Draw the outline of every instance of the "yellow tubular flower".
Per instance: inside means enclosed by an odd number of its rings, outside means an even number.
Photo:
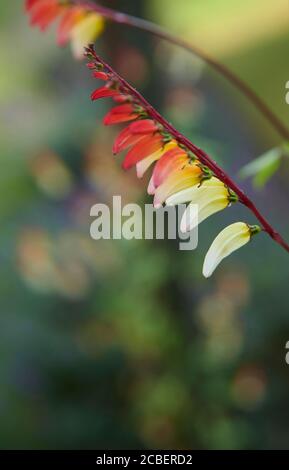
[[[158,160],[168,151],[172,149],[177,147],[177,143],[174,139],[168,143],[166,143],[162,149],[158,150],[149,156],[139,161],[136,165],[136,169],[138,178],[142,178],[144,174],[147,170],[154,162]]]
[[[203,188],[214,187],[212,186],[220,187],[225,185],[220,181],[220,180],[215,177],[213,177],[208,180],[204,180],[198,188],[194,187],[190,187],[172,195],[166,200],[166,204],[172,206],[172,205],[183,204],[189,202],[191,202],[195,197],[195,195],[196,189],[200,190]]]
[[[203,268],[203,274],[206,278],[210,277],[221,261],[235,251],[250,241],[252,235],[253,235],[261,231],[260,227],[256,226],[250,226],[243,222],[238,222],[230,225],[221,231],[217,237],[216,237],[208,251],[205,258]]]
[[[103,17],[96,13],[89,13],[84,19],[77,23],[75,27],[71,30],[71,37],[72,49],[74,54],[76,58],[83,58],[83,51],[84,47],[90,43],[95,41],[99,36],[102,32],[104,28],[104,21]]]
[[[182,216],[180,228],[183,233],[191,230],[211,215],[224,209],[232,202],[237,202],[237,196],[229,191],[229,189],[220,180],[213,176],[210,180],[206,180],[199,186],[194,186],[169,197],[166,202],[167,205],[173,205],[183,203],[190,201],[190,203]],[[196,204],[198,211],[193,210]]]
[[[172,172],[168,176],[160,186],[155,190],[154,197],[154,207],[158,208],[173,194],[179,192],[184,189],[200,184],[203,175],[202,171],[200,167],[196,165],[189,165],[184,168],[180,170]]]

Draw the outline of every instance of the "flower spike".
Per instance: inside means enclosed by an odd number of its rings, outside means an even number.
[[[104,74],[101,78],[107,77],[105,86],[93,92],[92,99],[111,96],[120,105],[113,108],[104,119],[104,123],[108,125],[128,121],[132,121],[117,137],[113,147],[113,154],[129,149],[121,166],[126,170],[136,165],[137,176],[141,178],[150,166],[156,162],[148,187],[148,193],[154,196],[154,206],[158,208],[164,204],[173,205],[180,203],[189,203],[181,222],[181,228],[183,232],[191,230],[208,217],[235,202],[240,202],[249,208],[261,223],[263,227],[255,226],[250,226],[244,223],[233,224],[222,231],[213,243],[206,257],[203,272],[205,277],[209,277],[222,259],[249,241],[252,235],[262,230],[266,232],[278,243],[289,252],[289,247],[277,232],[273,229],[248,197],[210,157],[181,134],[152,107],[139,92],[132,87],[96,54],[92,44],[86,50],[86,55],[89,62],[89,68],[100,71]],[[192,208],[192,204],[198,204],[199,213],[197,218]]]
[[[202,200],[200,221],[223,208],[225,201],[234,202],[238,201],[244,205],[254,214],[261,224],[261,229],[289,253],[289,246],[262,215],[254,204],[226,173],[201,149],[196,146],[180,133],[167,121],[133,88],[96,55],[93,47],[88,47],[85,54],[89,59],[94,70],[94,77],[107,82],[106,86],[95,91],[92,95],[93,100],[106,97],[112,97],[116,103],[121,104],[133,103],[134,112],[122,113],[112,110],[105,118],[106,125],[130,121],[138,122],[148,118],[154,122],[156,128],[151,138],[157,141],[158,137],[162,142],[162,146],[154,151],[154,145],[147,143],[148,150],[154,152],[149,154],[145,152],[137,156],[140,141],[146,138],[143,132],[135,133],[127,131],[125,148],[131,147],[129,158],[124,159],[123,167],[128,168],[135,164],[138,177],[142,177],[150,165],[161,160],[168,151],[176,146],[184,150],[190,159],[189,163],[182,168],[172,166],[172,171],[159,172],[164,181],[155,183],[160,166],[150,181],[149,192],[154,193],[156,206],[162,204],[166,199],[168,204],[176,194],[189,190],[197,189],[213,177],[222,182],[228,191],[228,199],[212,190],[209,184],[210,191],[215,200],[209,201],[207,195]],[[120,14],[111,9],[83,0],[25,0],[25,7],[32,25],[38,26],[41,30],[45,30],[54,20],[59,19],[57,38],[58,44],[63,45],[70,41],[74,52],[77,57],[82,57],[82,47],[97,38],[102,32],[104,25],[104,18],[146,30],[194,52],[215,68],[241,90],[270,121],[284,138],[288,138],[288,131],[279,120],[255,94],[240,80],[224,67],[192,47],[166,33],[148,22],[141,22],[136,18],[124,14]],[[198,185],[193,178],[193,172],[197,173],[196,167],[200,173]],[[251,225],[251,235],[255,233]]]

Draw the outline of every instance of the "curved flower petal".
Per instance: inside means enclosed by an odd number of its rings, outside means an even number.
[[[206,278],[210,277],[216,268],[222,260],[228,256],[233,252],[241,247],[250,241],[251,235],[251,231],[250,226],[245,223],[241,222],[237,222],[230,225],[221,231],[217,237],[216,237],[208,251],[205,258],[203,268],[203,274]]]

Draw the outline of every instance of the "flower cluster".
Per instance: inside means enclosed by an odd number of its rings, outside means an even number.
[[[38,26],[41,31],[45,31],[55,20],[59,20],[57,32],[57,41],[58,45],[63,46],[70,42],[72,47],[73,52],[76,58],[83,58],[83,47],[96,40],[98,36],[102,33],[104,26],[104,20],[101,15],[89,8],[89,5],[75,4],[68,0],[25,0],[25,8],[30,17],[30,22],[32,26]]]
[[[92,72],[94,77],[106,83],[91,94],[92,101],[102,98],[112,97],[115,105],[104,118],[104,125],[113,125],[125,122],[129,124],[118,134],[113,146],[114,155],[126,151],[122,166],[126,170],[135,167],[137,175],[140,179],[150,167],[154,165],[148,187],[148,193],[153,196],[154,207],[159,208],[164,204],[169,205],[189,203],[181,221],[181,228],[183,232],[190,231],[209,216],[224,209],[233,203],[238,202],[238,196],[202,162],[194,152],[185,145],[181,135],[177,131],[171,132],[172,127],[167,124],[148,102],[109,66],[95,54],[92,46],[86,48],[87,66]],[[217,237],[206,255],[203,271],[204,277],[209,277],[220,262],[224,258],[248,242],[254,234],[260,231],[259,226],[251,226],[242,222],[238,222],[224,229]],[[194,211],[190,210],[192,204],[198,204],[198,220]]]

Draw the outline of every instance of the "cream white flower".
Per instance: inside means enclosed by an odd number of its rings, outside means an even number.
[[[166,205],[172,205],[190,202],[182,217],[180,227],[181,231],[184,232],[190,231],[203,221],[209,216],[226,208],[233,200],[236,201],[237,197],[228,190],[224,183],[215,177],[213,177],[208,180],[205,180],[201,185],[188,188],[173,195],[166,200]],[[195,210],[195,205],[197,205],[197,210]]]
[[[216,237],[208,251],[205,258],[203,268],[203,274],[206,278],[210,277],[221,261],[235,251],[250,241],[251,236],[259,232],[260,228],[257,226],[250,226],[247,224],[242,222],[238,222],[230,225],[221,231],[217,237]]]

